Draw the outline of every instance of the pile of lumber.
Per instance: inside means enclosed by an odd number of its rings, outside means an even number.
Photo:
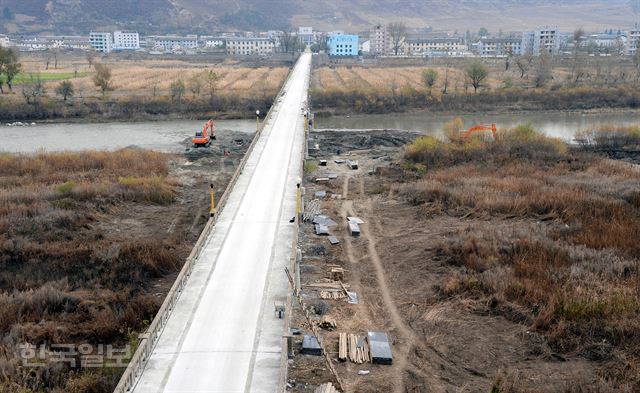
[[[335,291],[320,291],[318,296],[322,299],[337,300],[342,299],[346,297],[346,295],[343,290],[337,291],[333,290]]]
[[[334,387],[332,383],[329,382],[321,385],[315,389],[314,393],[339,393],[339,390],[338,390]]]
[[[308,288],[327,289],[333,289],[337,290],[341,289],[345,290],[349,288],[349,284],[344,284],[341,282],[316,282],[314,283],[302,284],[302,287]]]
[[[371,360],[369,345],[366,336],[359,336],[355,334],[347,333],[340,333],[339,338],[339,352],[338,359],[341,361],[345,361],[348,359],[352,362],[359,364],[370,362]]]

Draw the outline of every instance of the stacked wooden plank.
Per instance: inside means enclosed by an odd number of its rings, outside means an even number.
[[[302,284],[302,287],[309,288],[328,289],[326,290],[333,289],[337,290],[341,289],[345,290],[349,288],[349,284],[344,284],[340,282],[314,282],[316,283],[312,283]]]
[[[340,333],[339,336],[339,352],[338,359],[341,361],[346,361],[348,357],[347,333]]]
[[[321,385],[315,389],[314,393],[339,393],[339,390],[338,390],[334,387],[332,383],[329,382]]]
[[[348,359],[352,362],[359,364],[371,362],[371,359],[369,345],[365,336],[359,336],[355,334],[347,333],[339,333],[339,353],[338,358],[340,361],[344,361]]]
[[[343,290],[337,291],[333,290],[335,291],[320,291],[318,296],[322,299],[337,300],[342,299],[346,297],[346,295]]]

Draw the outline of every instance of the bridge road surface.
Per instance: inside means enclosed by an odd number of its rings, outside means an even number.
[[[136,393],[159,392],[276,392],[279,383],[282,346],[283,320],[276,317],[273,302],[286,299],[289,284],[284,269],[291,257],[294,225],[288,221],[295,216],[296,204],[295,188],[301,172],[304,138],[302,106],[306,106],[310,70],[311,54],[306,52],[299,59],[286,83],[283,96],[276,98],[275,106],[227,202],[195,265],[186,285],[140,376],[131,390]]]

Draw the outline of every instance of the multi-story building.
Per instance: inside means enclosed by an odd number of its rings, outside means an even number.
[[[113,41],[111,32],[90,32],[90,36],[89,39],[91,47],[95,50],[99,52],[105,53],[109,53],[112,51],[112,47]]]
[[[3,47],[7,47],[10,45],[10,41],[8,37],[9,36],[4,35],[0,35],[0,46]]]
[[[135,50],[140,49],[140,40],[138,32],[122,31],[115,31],[113,35],[114,42],[113,43],[113,50]]]
[[[299,39],[302,44],[307,45],[311,45],[315,43],[315,38],[312,27],[299,27],[298,30],[297,34]]]
[[[550,28],[543,28],[533,31],[523,33],[522,40],[522,53],[525,54],[539,55],[544,52],[553,55],[558,54],[562,40],[559,32],[557,28]]]
[[[475,46],[477,55],[484,57],[501,57],[511,55],[517,56],[522,54],[522,40],[518,38],[481,38]]]
[[[387,55],[391,53],[391,38],[388,30],[386,26],[381,24],[377,24],[371,29],[369,38],[370,44],[370,52],[372,55],[379,56]]]
[[[626,33],[625,54],[630,56],[634,56],[636,54],[639,42],[640,42],[640,28],[636,27]]]
[[[147,38],[148,44],[150,47],[158,49],[161,48],[167,51],[174,51],[192,49],[196,49],[198,46],[198,39],[197,35],[188,35],[184,36],[170,35],[166,35],[164,36],[150,36]]]
[[[275,41],[269,38],[255,37],[239,37],[237,38],[228,38],[226,41],[226,52],[230,55],[265,55],[274,53],[275,45]]]
[[[464,56],[468,51],[468,47],[462,38],[446,37],[448,38],[429,38],[407,39],[406,44],[407,50],[409,54],[414,56],[453,57]]]
[[[329,50],[329,56],[358,56],[359,45],[358,44],[359,38],[357,35],[337,34],[330,35],[327,43]]]
[[[200,43],[199,45],[206,48],[222,48],[225,46],[225,42],[226,38],[225,37],[211,36],[200,36],[199,39]]]

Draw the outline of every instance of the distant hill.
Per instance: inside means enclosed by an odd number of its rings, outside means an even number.
[[[68,34],[86,34],[90,29],[105,28],[120,28],[135,29],[144,33],[185,32],[205,33],[223,29],[236,30],[257,30],[280,29],[291,26],[308,25],[323,30],[366,31],[372,23],[402,20],[410,27],[432,27],[439,30],[475,31],[484,26],[491,32],[526,29],[551,24],[569,30],[582,26],[589,29],[632,26],[638,19],[638,0],[632,0],[388,0],[336,0],[322,1],[300,0],[54,0],[0,0],[0,31],[12,33],[46,32]]]

